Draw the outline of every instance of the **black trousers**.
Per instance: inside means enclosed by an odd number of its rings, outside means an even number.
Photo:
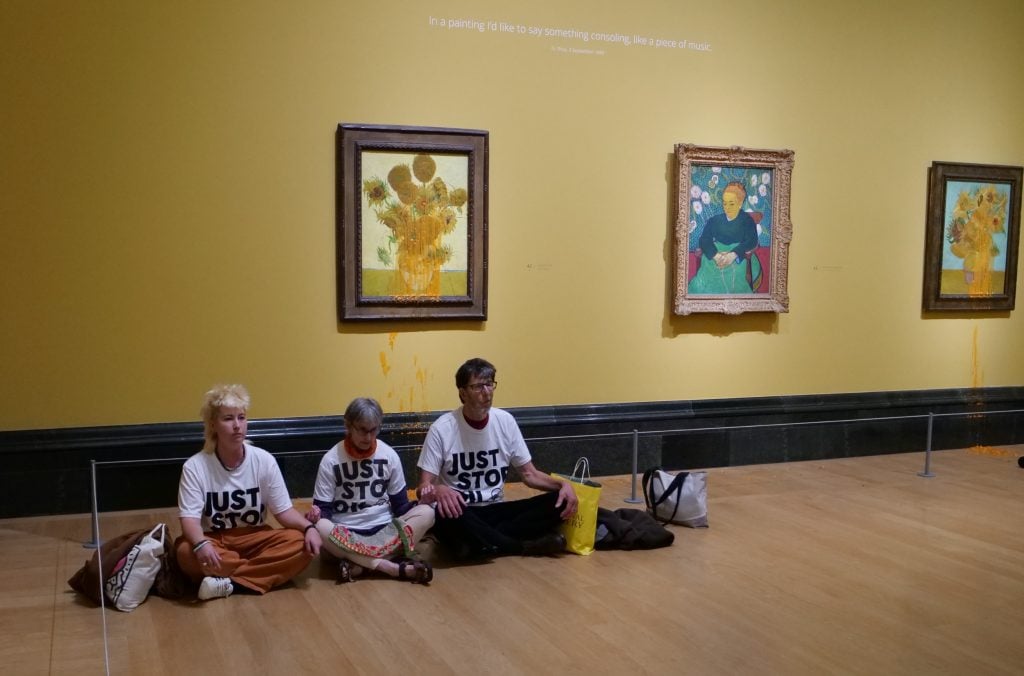
[[[535,539],[554,531],[561,523],[560,509],[555,507],[558,497],[558,492],[545,492],[530,498],[476,506],[466,506],[460,516],[455,518],[446,518],[437,513],[433,531],[440,542],[461,557],[471,556],[483,553],[495,555],[518,555],[523,553],[523,542]]]

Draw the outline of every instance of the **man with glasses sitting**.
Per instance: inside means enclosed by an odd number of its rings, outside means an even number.
[[[510,412],[491,406],[496,386],[496,368],[485,359],[475,358],[467,361],[458,369],[455,379],[462,406],[437,418],[428,431],[418,463],[421,473],[417,492],[421,501],[436,506],[435,536],[462,561],[505,555],[551,555],[565,550],[565,538],[557,531],[561,521],[570,518],[577,508],[577,499],[569,483],[555,479],[535,467],[518,425]],[[545,492],[523,500],[504,501],[504,484],[510,467],[514,467],[527,486]]]

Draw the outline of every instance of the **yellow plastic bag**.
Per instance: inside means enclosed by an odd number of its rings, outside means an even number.
[[[560,529],[567,542],[567,551],[582,555],[588,555],[593,552],[597,522],[597,514],[602,485],[590,479],[589,462],[587,458],[579,458],[571,475],[552,473],[553,477],[568,481],[576,494],[578,501],[577,511],[568,519],[563,522]]]

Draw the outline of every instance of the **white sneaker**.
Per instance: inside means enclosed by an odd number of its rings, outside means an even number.
[[[222,577],[205,577],[202,581],[198,593],[198,598],[203,601],[218,598],[225,598],[231,595],[233,591],[232,581],[228,578]]]

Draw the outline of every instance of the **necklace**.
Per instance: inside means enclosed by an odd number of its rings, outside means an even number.
[[[242,455],[240,459],[236,464],[232,466],[228,466],[221,457],[218,449],[217,457],[220,462],[226,471],[233,471],[237,469],[244,463],[246,455],[245,448],[243,444],[242,451]]]

